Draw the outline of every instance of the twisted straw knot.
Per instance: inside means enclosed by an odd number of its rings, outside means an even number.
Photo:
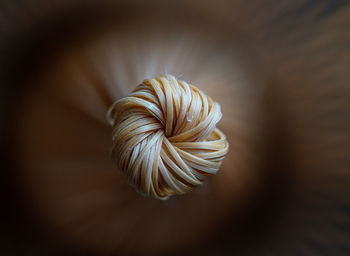
[[[151,196],[158,199],[166,199],[171,195],[187,193],[203,183],[207,176],[216,174],[228,150],[228,143],[225,136],[216,126],[222,116],[219,104],[215,102],[196,87],[178,79],[171,75],[166,75],[154,79],[144,80],[130,95],[115,102],[110,108],[107,114],[108,119],[113,127],[112,138],[112,156],[118,167],[127,177],[130,184],[135,187],[137,191],[146,196]]]

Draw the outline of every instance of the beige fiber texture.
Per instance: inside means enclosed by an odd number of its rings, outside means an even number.
[[[206,178],[217,173],[228,150],[228,143],[225,136],[216,126],[222,116],[220,105],[194,86],[183,81],[177,80],[173,75],[166,75],[153,79],[146,79],[129,95],[115,102],[108,111],[107,116],[108,120],[113,127],[112,138],[112,156],[117,166],[127,177],[130,184],[140,193],[145,196],[149,196],[159,199],[166,199],[172,195],[188,193],[203,183]]]

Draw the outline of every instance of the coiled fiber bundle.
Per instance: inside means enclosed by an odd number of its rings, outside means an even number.
[[[151,196],[158,199],[166,199],[171,195],[187,193],[203,183],[206,177],[217,173],[228,150],[228,143],[225,136],[216,126],[222,116],[220,105],[194,86],[183,81],[177,80],[173,75],[166,75],[154,79],[144,80],[130,95],[115,102],[110,108],[107,114],[108,120],[113,127],[112,140],[112,156],[117,166],[127,177],[130,184],[135,187],[137,191],[146,196]]]

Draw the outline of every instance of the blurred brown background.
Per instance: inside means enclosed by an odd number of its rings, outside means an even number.
[[[350,234],[350,161],[350,94],[348,69],[350,65],[350,8],[346,1],[277,1],[273,0],[231,1],[2,1],[0,9],[1,91],[2,199],[0,252],[5,255],[232,255],[350,255]],[[140,197],[127,185],[123,177],[113,166],[109,156],[110,130],[105,120],[105,111],[114,100],[124,96],[145,78],[150,78],[165,73],[171,73],[198,86],[222,105],[224,117],[219,126],[228,136],[230,151],[219,174],[191,194],[161,202]]]

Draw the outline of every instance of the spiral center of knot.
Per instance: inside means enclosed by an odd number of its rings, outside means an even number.
[[[224,134],[215,127],[222,116],[219,104],[215,102],[196,87],[178,79],[171,75],[166,75],[153,79],[145,80],[128,96],[117,101],[111,106],[107,114],[108,119],[113,127],[112,144],[112,156],[120,170],[127,175],[129,183],[135,187],[142,194],[160,199],[164,199],[171,195],[187,193],[204,181],[207,176],[217,172],[229,148]]]

